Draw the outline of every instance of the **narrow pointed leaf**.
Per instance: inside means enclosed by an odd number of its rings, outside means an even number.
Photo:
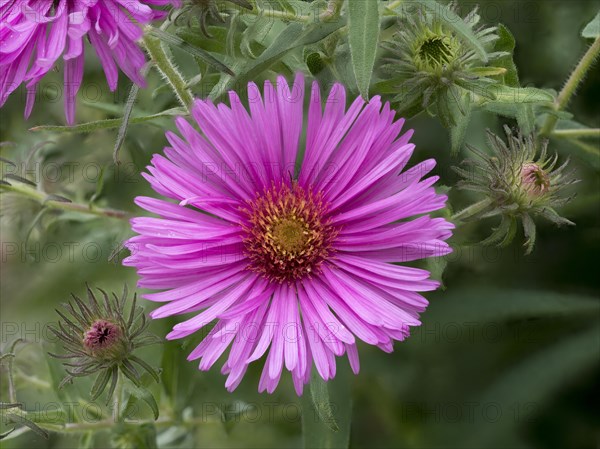
[[[348,0],[348,14],[349,40],[350,50],[353,68],[358,88],[362,96],[366,99],[368,98],[369,88],[378,46],[379,34],[379,14],[378,5],[364,0]]]
[[[114,119],[110,119],[94,121],[73,126],[49,125],[42,125],[31,128],[30,131],[47,131],[73,133],[88,133],[103,129],[115,129],[120,127],[123,122],[124,118],[118,118]],[[181,108],[173,108],[162,112],[145,116],[136,117],[132,117],[129,121],[130,124],[135,124],[148,122],[159,118],[172,117],[186,114],[185,110]]]
[[[347,448],[349,444],[352,404],[350,385],[351,374],[348,366],[339,366],[335,378],[325,382],[314,371],[309,387],[311,392],[305,391],[302,397],[302,406],[303,410],[302,421],[304,441],[304,448]],[[331,424],[335,422],[335,428]]]

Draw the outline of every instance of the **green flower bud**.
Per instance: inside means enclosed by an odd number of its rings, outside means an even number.
[[[93,400],[100,396],[110,382],[108,397],[112,396],[120,372],[132,381],[136,386],[140,386],[140,372],[135,365],[146,371],[158,382],[158,374],[151,366],[134,354],[135,349],[160,341],[146,331],[149,324],[141,307],[136,307],[136,296],[134,296],[127,312],[127,288],[125,287],[120,297],[113,293],[111,298],[104,290],[98,289],[103,299],[98,299],[92,290],[87,287],[88,301],[86,302],[74,295],[71,302],[63,305],[64,311],[57,310],[60,320],[57,327],[51,325],[50,330],[57,336],[66,354],[49,354],[54,357],[67,360],[64,364],[68,375],[61,381],[61,386],[77,377],[83,377],[98,373],[91,395]]]
[[[522,222],[526,239],[525,245],[527,255],[532,251],[536,235],[534,218],[543,217],[558,225],[573,225],[572,222],[558,215],[555,208],[565,204],[573,198],[562,195],[566,187],[576,182],[572,172],[567,172],[568,160],[556,169],[558,156],[548,157],[547,152],[548,141],[543,142],[538,155],[536,141],[533,136],[524,137],[520,134],[514,135],[509,128],[505,127],[508,145],[499,137],[488,131],[488,140],[493,153],[489,155],[471,147],[471,151],[478,156],[478,160],[467,160],[462,163],[471,169],[453,167],[465,179],[457,184],[459,188],[475,191],[483,194],[485,198],[455,215],[455,220],[478,219],[493,216],[500,216],[502,220],[499,227],[495,229],[491,236],[482,243],[486,244],[495,243],[502,245],[508,244],[514,238],[518,219]]]
[[[325,63],[320,53],[314,52],[308,55],[306,59],[306,63],[308,68],[312,75],[316,75],[320,73],[325,67]]]
[[[484,27],[478,26],[480,18],[475,9],[463,19],[465,26],[470,28],[486,54],[482,55],[473,49],[473,45],[464,41],[441,17],[448,14],[456,15],[455,5],[451,4],[435,14],[428,9],[420,8],[399,18],[398,30],[390,40],[382,42],[382,46],[389,52],[382,67],[383,72],[390,77],[385,83],[393,86],[396,94],[392,101],[401,115],[410,116],[425,110],[432,116],[437,116],[447,128],[455,125],[457,121],[456,113],[465,115],[465,108],[469,106],[473,91],[480,95],[491,95],[489,86],[497,82],[490,74],[498,75],[506,71],[501,68],[489,67],[489,62],[505,54],[493,53],[494,42],[499,39],[495,27]]]

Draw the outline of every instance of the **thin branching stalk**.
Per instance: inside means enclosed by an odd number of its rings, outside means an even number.
[[[555,130],[551,133],[554,137],[565,138],[600,138],[600,128],[590,129],[583,129],[573,129]]]
[[[24,184],[3,184],[0,186],[3,191],[16,193],[29,198],[40,203],[45,207],[51,209],[67,211],[72,211],[90,215],[126,220],[130,219],[130,214],[125,211],[108,208],[102,208],[94,206],[71,202],[64,200],[54,199],[46,193]]]
[[[559,94],[554,104],[554,110],[558,112],[562,110],[566,107],[595,61],[600,54],[600,37],[598,37],[583,56],[569,77]],[[558,121],[558,117],[554,115],[549,115],[540,133],[541,138],[551,135]]]

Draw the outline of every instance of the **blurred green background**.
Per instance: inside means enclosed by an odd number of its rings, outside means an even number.
[[[571,156],[581,182],[576,189],[577,197],[562,213],[578,225],[564,230],[541,225],[534,254],[525,258],[518,239],[506,249],[484,248],[470,244],[486,236],[493,222],[461,228],[451,242],[456,249],[444,274],[445,289],[428,295],[430,307],[422,316],[423,325],[406,342],[396,344],[393,355],[360,344],[361,374],[352,379],[353,401],[351,448],[509,447],[554,448],[592,448],[600,445],[600,335],[598,331],[600,316],[598,255],[600,251],[599,170],[558,140],[550,146],[563,158]],[[54,309],[72,293],[84,294],[86,281],[103,289],[121,291],[123,283],[135,286],[135,270],[120,266],[119,243],[130,235],[128,223],[104,218],[94,219],[74,214],[46,214],[37,220],[38,204],[6,194],[1,195],[1,348],[19,336],[31,343],[18,347],[16,384],[19,399],[28,409],[51,413],[52,404],[65,403],[80,390],[84,396],[90,384],[81,381],[57,395],[49,386],[54,382],[43,355],[54,341],[46,325],[57,320]],[[2,156],[15,162],[47,190],[84,203],[93,198],[98,205],[134,211],[132,200],[138,194],[152,194],[139,174],[154,153],[165,145],[164,130],[173,127],[168,119],[130,127],[118,169],[111,163],[116,130],[82,134],[27,132],[34,125],[64,123],[61,101],[52,101],[55,87],[61,85],[61,73],[52,73],[45,81],[44,99],[39,100],[29,122],[24,122],[22,91],[12,96],[1,112],[0,141],[16,142],[15,146],[2,146]],[[183,349],[177,342],[149,349],[143,354],[149,362],[176,367],[174,394],[161,393],[163,414],[184,412],[195,417],[194,424],[164,433],[166,426],[158,425],[160,447],[302,447],[299,401],[286,374],[273,396],[256,393],[261,366],[253,366],[233,395],[226,392],[220,371],[200,372],[184,358],[201,338],[194,335]],[[517,38],[516,60],[522,84],[558,90],[588,44],[579,33],[598,11],[598,1],[479,1],[485,24],[505,23]],[[435,156],[442,185],[452,186],[458,179],[449,169],[465,155],[450,158],[447,133],[435,120],[419,116],[408,123],[414,129],[417,148],[413,162]],[[108,93],[99,64],[90,57],[78,106],[78,123],[119,115],[122,106],[94,108],[84,102],[123,103],[130,85],[122,78],[117,94]],[[578,121],[592,127],[600,127],[600,70],[593,70],[570,107]],[[79,446],[79,436],[42,438],[31,432],[0,443],[3,448],[59,448]],[[137,109],[150,112],[174,106],[171,95],[159,91],[152,95],[161,82],[155,72],[149,76],[149,88],[141,93]],[[501,121],[489,115],[477,114],[470,126],[467,141],[482,148],[485,128],[500,130]],[[166,319],[153,323],[151,329],[162,337],[175,322]],[[111,435],[106,431],[89,447],[109,447]],[[466,200],[451,190],[451,203],[460,204]],[[3,371],[0,397],[6,401],[6,383]],[[466,11],[475,2],[458,2]],[[14,169],[3,163],[3,175]],[[141,416],[150,414],[140,405]],[[427,266],[439,267],[438,260]]]

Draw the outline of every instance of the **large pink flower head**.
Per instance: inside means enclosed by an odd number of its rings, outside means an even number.
[[[228,375],[226,386],[230,391],[238,386],[249,364],[267,355],[258,390],[274,392],[284,367],[291,372],[298,395],[309,380],[313,362],[322,379],[332,379],[336,372],[336,356],[347,354],[352,370],[359,372],[358,339],[390,353],[394,341],[406,338],[428,303],[419,292],[437,289],[438,285],[425,270],[395,264],[451,252],[445,240],[451,235],[452,223],[423,214],[445,207],[446,196],[437,194],[432,186],[438,177],[423,178],[436,164],[431,159],[403,171],[415,147],[409,141],[413,131],[400,135],[404,120],[394,121],[394,112],[376,96],[367,103],[358,97],[346,111],[346,94],[342,85],[334,84],[323,111],[319,86],[313,83],[305,134],[304,129],[304,79],[299,75],[291,88],[281,76],[275,87],[267,80],[262,97],[255,83],[249,83],[249,112],[234,91],[230,93],[230,106],[196,99],[191,113],[201,133],[181,117],[175,120],[181,137],[169,131],[165,156],[155,154],[145,176],[156,192],[177,202],[138,196],[135,203],[161,218],[141,217],[132,219],[133,230],[139,234],[126,243],[132,254],[123,263],[138,268],[140,287],[163,290],[144,297],[164,304],[150,313],[153,318],[184,314],[189,317],[175,326],[166,338],[177,339],[192,335],[205,326],[215,325],[187,359],[201,359],[199,368],[206,371],[230,348],[221,372]]]
[[[74,123],[75,97],[82,82],[84,58],[84,36],[89,40],[101,62],[111,91],[116,89],[119,69],[123,71],[130,79],[140,85],[145,84],[140,72],[145,62],[144,53],[135,43],[143,36],[140,26],[162,16],[163,12],[152,9],[152,5],[180,4],[180,0],[2,0],[0,6],[0,107],[4,104],[11,93],[23,83],[27,86],[27,103],[25,111],[26,118],[31,113],[39,81],[50,71],[61,56],[64,60],[64,88],[65,114],[69,124]]]

